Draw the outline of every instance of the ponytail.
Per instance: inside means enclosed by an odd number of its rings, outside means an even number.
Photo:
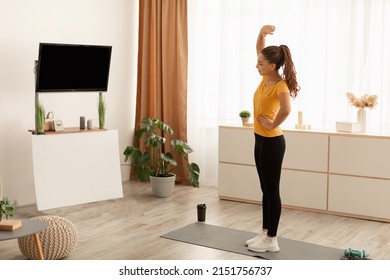
[[[285,45],[280,45],[280,47],[279,47],[283,54],[284,59],[283,74],[283,79],[285,80],[290,91],[290,95],[295,98],[300,90],[300,86],[298,84],[296,77],[296,72],[294,64],[292,60],[291,54],[289,48]]]
[[[285,80],[290,91],[290,95],[295,98],[300,90],[300,87],[297,82],[296,75],[296,71],[294,66],[289,48],[285,45],[280,45],[279,47],[275,46],[270,46],[263,48],[261,52],[270,63],[275,63],[277,72],[283,65],[283,69],[282,78]]]

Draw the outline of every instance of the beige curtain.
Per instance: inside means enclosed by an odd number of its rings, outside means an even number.
[[[136,129],[140,120],[145,117],[153,117],[158,118],[171,126],[175,133],[174,137],[187,142],[187,58],[188,54],[187,35],[187,0],[139,0],[139,38],[138,61],[137,95],[136,108]],[[176,157],[179,166],[175,171],[179,182],[184,180],[185,174],[182,161]],[[136,138],[133,145],[140,146]]]

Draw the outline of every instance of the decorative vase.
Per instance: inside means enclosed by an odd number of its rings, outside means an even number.
[[[366,132],[366,112],[364,108],[362,108],[357,111],[357,121],[360,125],[360,131],[362,132]]]

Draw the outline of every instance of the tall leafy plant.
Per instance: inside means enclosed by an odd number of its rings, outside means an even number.
[[[177,163],[174,159],[173,153],[179,154],[183,159],[188,170],[189,178],[188,178],[192,186],[199,187],[199,177],[200,169],[197,164],[189,161],[188,154],[193,152],[193,149],[186,143],[179,139],[172,139],[168,144],[164,135],[174,135],[174,132],[170,126],[158,119],[152,118],[144,118],[140,123],[135,135],[139,139],[144,139],[145,150],[141,150],[133,146],[127,146],[124,152],[125,162],[131,159],[131,165],[134,166],[138,179],[142,181],[148,181],[150,176],[165,177],[170,176],[171,172],[177,167]]]
[[[45,118],[45,110],[43,106],[39,101],[37,97],[36,96],[35,107],[35,119],[36,129],[38,134],[44,134]]]
[[[98,109],[99,123],[99,127],[100,129],[104,129],[105,127],[105,120],[106,108],[106,104],[103,96],[101,92],[99,94]]]

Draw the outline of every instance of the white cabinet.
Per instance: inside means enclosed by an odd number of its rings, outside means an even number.
[[[218,180],[218,189],[220,198],[242,201],[259,203],[261,200],[261,196],[260,185],[254,161],[254,136],[253,131],[242,128],[232,128],[219,128],[219,157]]]
[[[284,134],[286,142],[286,150],[282,168],[281,182],[280,185],[282,201],[284,206],[300,207],[321,210],[326,210],[327,206],[327,184],[328,154],[329,138],[328,134],[285,131]]]
[[[295,208],[382,221],[390,222],[390,166],[389,162],[390,154],[390,136],[381,136],[332,132],[322,132],[295,130],[285,130],[286,151],[282,169],[281,182],[280,186],[281,190],[282,203],[284,207]],[[255,167],[253,151],[254,145],[253,128],[228,126],[219,126],[219,174],[218,189],[220,198],[232,200],[256,203],[261,203],[261,194],[260,185]]]
[[[43,135],[32,135],[33,165],[36,197],[38,210],[42,210],[103,200],[123,197],[122,183],[121,181],[118,139],[116,130],[109,130],[105,131],[88,131],[76,133],[55,133]]]
[[[390,154],[390,138],[382,137],[368,137],[358,136],[354,137],[333,135],[330,142],[329,191],[329,211],[341,212],[370,217],[375,217],[390,220],[390,166],[389,162]]]
[[[328,163],[328,136],[320,134],[308,134],[289,132],[284,133],[286,139],[287,145],[283,166],[281,180],[281,190],[282,202],[284,206],[289,206],[310,208],[324,210],[326,209],[327,175],[326,175]],[[227,199],[259,203],[261,202],[261,192],[260,185],[254,161],[254,134],[252,129],[244,127],[220,127],[219,132],[219,172],[218,189],[220,198]]]

